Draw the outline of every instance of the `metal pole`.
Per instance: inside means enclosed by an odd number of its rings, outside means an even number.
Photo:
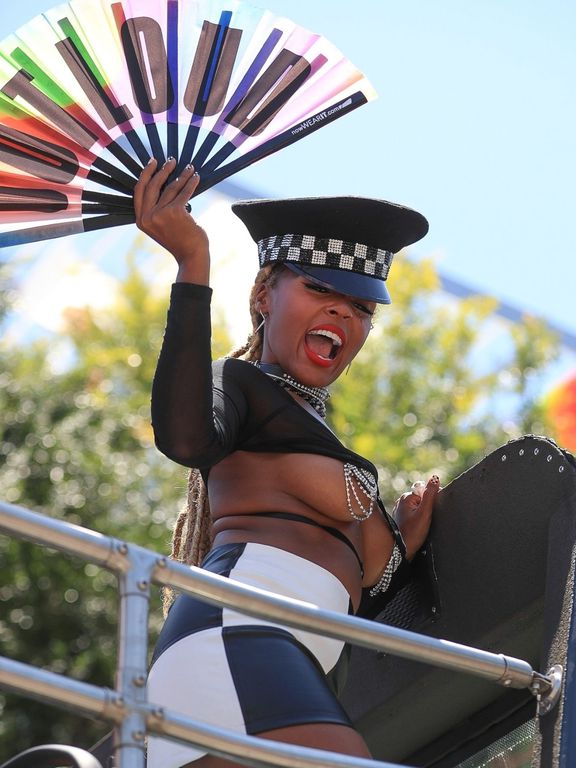
[[[169,560],[141,547],[130,545],[130,551],[133,556],[152,558],[156,564],[152,579],[162,585],[171,584],[182,591],[211,603],[231,608],[243,613],[332,637],[377,650],[384,650],[396,655],[489,679],[507,687],[531,689],[537,679],[541,692],[550,690],[554,686],[551,679],[534,671],[529,663],[516,658],[489,652],[352,617],[333,614],[314,605],[294,600],[241,584],[198,568],[186,566]],[[20,536],[63,549],[121,573],[129,569],[130,562],[126,555],[127,545],[83,528],[36,514],[22,508],[0,503],[0,528],[8,529]]]
[[[286,745],[280,745],[279,763],[271,744],[262,745],[258,740],[208,728],[171,713],[166,713],[146,701],[147,628],[150,581],[173,586],[195,597],[251,615],[419,661],[487,678],[509,687],[528,688],[553,706],[561,691],[560,673],[553,669],[545,676],[535,672],[527,662],[356,618],[323,611],[315,605],[278,596],[199,569],[178,564],[137,545],[130,545],[83,528],[0,502],[0,529],[70,553],[119,573],[121,597],[118,678],[118,691],[112,692],[0,657],[0,685],[81,713],[109,720],[117,724],[117,757],[122,768],[141,768],[144,758],[143,743],[146,730],[189,741],[207,749],[251,765],[269,765],[268,758],[272,756],[278,765],[294,768],[315,768],[320,765],[338,768],[363,766],[366,762],[330,753],[304,750],[295,756]],[[389,764],[370,762],[371,767],[392,768]]]
[[[147,700],[146,686],[148,663],[148,625],[151,572],[158,558],[146,550],[127,544],[124,553],[130,564],[130,569],[121,573],[119,578],[120,610],[118,643],[119,645],[116,687],[131,704],[130,708],[115,734],[115,749],[116,765],[122,768],[144,768],[145,756],[146,716],[136,705],[145,705]]]
[[[551,683],[546,677],[536,673],[526,661],[423,635],[351,616],[344,616],[323,610],[312,604],[278,596],[260,589],[244,585],[200,569],[170,561],[161,561],[153,579],[161,584],[171,584],[182,591],[214,604],[231,608],[239,612],[277,622],[284,625],[306,629],[312,632],[348,641],[354,644],[378,650],[383,650],[402,657],[489,679],[507,687],[518,688],[531,688],[536,675],[542,684]]]
[[[22,663],[0,657],[0,685],[19,693],[25,692],[29,696],[65,709],[72,709],[85,715],[111,721],[115,723],[130,722],[131,713],[135,714],[147,730],[190,743],[251,766],[281,766],[285,768],[402,768],[397,765],[347,756],[336,753],[304,748],[233,733],[199,723],[173,712],[164,711],[153,704],[122,698],[115,693],[89,684],[78,682],[52,672],[44,671]],[[135,751],[120,750],[118,754],[122,759],[115,763],[120,768],[136,764],[137,760],[143,760],[143,753],[139,745]]]
[[[173,711],[152,710],[148,719],[148,727],[150,731],[194,744],[211,753],[240,763],[258,768],[265,766],[279,766],[283,768],[403,768],[400,765],[315,749],[263,739],[223,730],[219,728],[192,721]]]
[[[117,572],[130,566],[123,553],[125,546],[122,542],[89,529],[31,511],[22,507],[0,502],[0,528],[18,537],[55,548]]]
[[[125,701],[114,691],[79,681],[0,656],[0,686],[19,694],[23,693],[32,698],[48,702],[62,708],[74,711],[82,715],[120,723],[126,714]]]
[[[117,724],[143,723],[147,731],[193,744],[210,752],[254,767],[279,766],[283,768],[402,768],[395,764],[381,762],[299,747],[229,732],[222,729],[196,722],[172,711],[166,711],[152,703],[145,702],[140,695],[137,701],[121,697],[115,692],[77,681],[15,661],[0,657],[0,686],[84,715],[110,721]],[[143,754],[137,739],[135,745],[129,745],[132,749],[118,752],[118,766],[135,765],[143,761]],[[138,720],[131,720],[133,714]]]

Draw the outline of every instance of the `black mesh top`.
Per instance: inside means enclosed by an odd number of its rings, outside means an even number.
[[[354,464],[371,472],[377,479],[377,470],[371,462],[346,448],[322,422],[298,404],[291,395],[255,366],[239,359],[227,358],[211,363],[210,287],[178,282],[172,287],[166,330],[152,388],[152,420],[156,443],[159,450],[176,463],[201,469],[205,482],[210,468],[235,450],[262,452],[319,454]],[[374,618],[408,579],[408,563],[405,559],[396,572],[387,591],[371,598],[368,588],[363,589],[362,601],[356,615]],[[403,555],[406,549],[398,527],[378,496],[378,504]]]
[[[152,420],[157,448],[172,460],[186,466],[200,468],[206,476],[208,469],[235,450],[286,453],[309,453],[323,455],[367,469],[377,477],[377,471],[373,464],[344,446],[322,422],[299,405],[291,395],[255,366],[243,360],[227,358],[212,363],[210,348],[210,288],[187,283],[177,283],[172,286],[171,301],[163,344],[154,380],[152,394]]]

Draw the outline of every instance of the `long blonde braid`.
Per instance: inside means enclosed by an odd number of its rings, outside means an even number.
[[[188,565],[200,565],[212,545],[212,523],[207,490],[199,469],[191,469],[188,480],[187,507],[179,514],[173,530],[171,558]],[[281,264],[276,263],[264,266],[257,274],[250,293],[249,308],[253,329],[244,345],[232,351],[228,356],[253,361],[261,359],[264,334],[261,315],[256,308],[257,295],[262,285],[266,284],[272,287],[277,281],[279,272],[283,268]],[[163,594],[164,615],[166,614],[175,596],[172,588],[165,588]]]

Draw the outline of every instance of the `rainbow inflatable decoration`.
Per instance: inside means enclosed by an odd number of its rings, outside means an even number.
[[[561,447],[576,454],[576,372],[562,381],[551,390],[546,397],[545,403],[546,415],[555,431],[557,441]]]
[[[235,0],[73,0],[36,17],[0,44],[0,246],[8,246],[133,222],[132,190],[141,170],[152,155],[162,164],[169,155],[178,159],[176,173],[192,162],[201,176],[199,193],[264,157],[287,146],[371,100],[376,95],[365,77],[329,41],[289,20]]]

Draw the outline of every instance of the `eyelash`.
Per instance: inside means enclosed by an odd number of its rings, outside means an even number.
[[[374,311],[369,310],[367,307],[361,304],[357,303],[353,305],[369,317],[373,317],[374,315]]]
[[[305,283],[305,287],[311,290],[315,291],[319,293],[328,293],[329,289],[325,287],[315,283]]]
[[[305,287],[316,292],[325,294],[330,292],[330,289],[320,285],[313,283],[305,283]],[[353,302],[353,307],[369,317],[373,317],[374,312],[370,310],[364,305],[358,302]]]

